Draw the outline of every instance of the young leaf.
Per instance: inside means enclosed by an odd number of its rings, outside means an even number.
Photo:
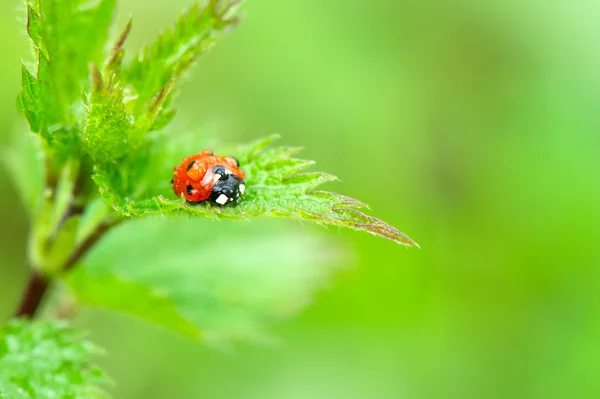
[[[335,176],[317,172],[304,172],[313,162],[291,157],[300,150],[292,147],[266,148],[278,136],[273,136],[231,152],[219,151],[219,153],[234,154],[241,161],[241,168],[246,174],[246,192],[244,198],[235,204],[220,207],[209,203],[191,204],[179,199],[169,199],[164,196],[174,196],[165,189],[164,195],[138,200],[126,199],[111,188],[110,177],[99,171],[94,177],[101,193],[118,212],[127,217],[135,217],[156,214],[160,215],[181,214],[227,219],[243,219],[254,216],[262,216],[312,221],[318,224],[345,227],[366,232],[389,239],[403,245],[417,245],[413,240],[395,228],[376,218],[364,214],[360,209],[368,207],[356,199],[330,192],[317,190],[321,184],[337,180]],[[171,159],[172,165],[177,164],[181,159]]]
[[[82,144],[85,152],[89,154],[96,163],[104,163],[123,157],[131,148],[130,140],[134,129],[131,116],[126,112],[124,102],[124,92],[123,87],[112,79],[106,82],[98,69],[94,66],[92,70],[93,89],[89,102],[85,127],[83,133]]]
[[[140,176],[147,168],[139,167],[149,160],[149,152],[156,143],[155,137],[148,139],[148,132],[165,127],[174,115],[174,110],[169,109],[175,82],[196,58],[238,21],[232,16],[237,1],[212,1],[198,3],[181,16],[174,28],[168,30],[157,39],[154,44],[146,48],[128,65],[123,65],[124,52],[123,45],[132,27],[130,20],[116,41],[102,69],[92,67],[92,93],[89,97],[84,131],[82,135],[83,150],[91,156],[97,170],[102,171],[113,184],[113,189],[124,195],[133,191],[140,192]],[[134,181],[129,179],[135,175]]]
[[[22,77],[22,90],[19,94],[17,100],[17,108],[20,113],[24,115],[30,125],[30,127],[33,132],[40,133],[42,129],[46,124],[44,120],[48,118],[44,114],[44,98],[43,96],[48,94],[42,91],[43,89],[41,84],[30,72],[25,65],[22,65],[21,73]]]
[[[35,71],[30,72],[24,65],[22,72],[22,90],[17,99],[18,108],[28,121],[33,132],[41,134],[48,142],[53,150],[63,155],[76,146],[78,125],[83,108],[82,91],[89,91],[88,76],[89,63],[100,63],[103,58],[102,51],[105,43],[116,0],[100,0],[92,2],[88,0],[27,0],[27,30],[32,42],[35,55]]]
[[[132,86],[137,96],[134,115],[138,116],[146,112],[149,102],[158,95],[169,82],[180,77],[198,56],[208,49],[226,32],[236,25],[238,19],[232,16],[238,2],[230,0],[226,1],[211,0],[204,6],[197,4],[180,17],[173,29],[168,29],[151,45],[144,48],[137,58],[123,70],[123,81]],[[166,108],[161,114],[159,125],[164,125],[172,112]],[[168,106],[170,98],[168,93],[163,100]]]
[[[74,290],[75,299],[79,302],[88,306],[109,309],[126,313],[166,327],[187,336],[194,338],[200,338],[199,328],[181,314],[176,305],[165,293],[155,287],[125,280],[112,273],[102,274],[88,274],[89,269],[77,268],[74,272],[70,273],[66,280]]]
[[[260,340],[265,336],[265,323],[294,314],[310,301],[312,291],[322,286],[341,262],[342,251],[326,239],[300,234],[290,234],[280,225],[255,223],[230,225],[204,220],[204,227],[186,218],[144,218],[120,225],[80,265],[65,278],[82,304],[112,309],[135,315],[190,336],[217,343],[231,339]]]
[[[0,398],[14,399],[57,398],[107,398],[106,394],[98,388],[98,384],[105,382],[105,378],[100,370],[90,362],[90,357],[99,353],[99,349],[83,338],[82,333],[59,322],[31,322],[17,320],[11,322],[0,331]]]

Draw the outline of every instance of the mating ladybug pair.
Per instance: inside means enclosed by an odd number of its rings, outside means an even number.
[[[220,205],[236,202],[245,191],[244,173],[239,168],[239,162],[235,157],[229,156],[223,157],[217,156],[210,150],[206,149],[200,153],[184,158],[181,164],[174,168],[174,176],[171,181],[174,193],[178,196],[183,195],[189,202],[200,202],[209,200]]]

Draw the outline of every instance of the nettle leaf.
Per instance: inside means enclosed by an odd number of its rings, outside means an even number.
[[[244,219],[255,216],[262,216],[311,221],[322,225],[344,227],[366,232],[392,240],[400,244],[416,246],[416,243],[403,233],[383,221],[363,213],[361,209],[368,208],[362,202],[346,196],[326,191],[319,190],[319,186],[325,183],[338,180],[335,176],[318,172],[304,172],[313,162],[292,157],[301,149],[294,147],[267,147],[279,136],[272,136],[232,151],[219,151],[219,153],[236,155],[241,163],[241,168],[246,174],[246,193],[243,199],[236,203],[222,207],[209,203],[191,204],[177,198],[173,199],[173,195],[167,187],[162,195],[134,200],[122,197],[111,187],[110,178],[101,172],[96,174],[94,178],[102,194],[118,212],[127,217],[136,217],[150,215],[182,214],[223,219]],[[171,158],[171,165],[175,165],[181,160]],[[164,167],[168,174],[173,169]],[[166,181],[170,178],[167,174],[163,179]]]
[[[23,65],[22,78],[22,90],[17,99],[18,109],[25,115],[33,132],[42,134],[52,146],[72,145],[75,138],[73,132],[77,127],[78,118],[82,111],[82,92],[89,88],[88,77],[90,63],[101,62],[103,58],[103,50],[112,18],[116,0],[100,0],[96,1],[82,0],[27,0],[27,28],[35,54],[35,71],[31,71]]]
[[[52,118],[45,115],[44,103],[45,98],[41,95],[47,96],[48,89],[42,87],[41,83],[30,72],[24,64],[21,71],[22,77],[22,90],[19,94],[17,100],[17,109],[28,120],[31,130],[34,132],[40,133],[42,129],[42,126],[48,124],[43,120]],[[41,91],[47,89],[43,92]]]
[[[174,79],[179,78],[198,56],[207,50],[225,33],[234,27],[239,20],[233,16],[238,1],[225,1],[211,0],[205,5],[196,4],[180,17],[175,26],[161,34],[153,44],[144,48],[131,64],[124,68],[122,77],[125,83],[131,86],[137,97],[135,101],[135,115],[143,114],[148,107],[148,103],[159,94],[168,83]],[[165,108],[162,112],[155,128],[163,127],[172,116],[174,112]],[[164,100],[167,106],[170,99],[169,94]]]
[[[83,133],[82,143],[85,150],[96,163],[103,163],[123,157],[131,148],[130,140],[134,129],[133,118],[126,112],[124,102],[125,93],[123,87],[112,79],[106,82],[98,69],[94,67],[92,71],[93,91],[90,97],[87,113],[86,123]]]
[[[275,320],[293,315],[310,302],[313,291],[323,286],[330,275],[342,264],[349,264],[341,247],[319,236],[304,234],[290,234],[286,226],[269,223],[236,224],[235,228],[231,225],[204,220],[202,225],[188,218],[154,218],[136,220],[119,226],[86,258],[81,266],[67,275],[66,280],[81,303],[91,306],[111,309],[134,315],[194,338],[199,338],[214,344],[225,343],[233,339],[259,341],[267,337],[265,325]]]
[[[85,339],[81,331],[71,328],[60,322],[29,322],[22,320],[11,321],[0,332],[0,398],[13,399],[60,398],[95,399],[108,397],[97,385],[106,381],[102,371],[90,362],[90,358],[102,352],[98,348]]]
[[[236,1],[211,1],[197,4],[181,16],[174,28],[166,30],[152,45],[147,47],[129,64],[123,64],[124,54],[123,45],[132,27],[130,20],[117,39],[103,67],[93,67],[91,77],[93,93],[89,96],[83,140],[84,149],[93,159],[96,170],[100,171],[118,193],[125,195],[132,191],[139,192],[143,191],[141,174],[146,174],[147,164],[156,145],[157,137],[148,137],[148,133],[165,127],[176,113],[169,108],[176,82],[193,61],[238,21],[233,15]],[[137,176],[132,182],[131,176]]]

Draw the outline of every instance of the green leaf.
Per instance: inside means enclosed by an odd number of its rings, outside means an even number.
[[[128,65],[122,65],[124,56],[123,45],[131,29],[130,20],[119,36],[102,70],[94,66],[91,73],[92,91],[87,109],[85,128],[82,136],[83,148],[92,158],[97,169],[103,171],[117,192],[124,194],[132,190],[138,191],[140,164],[146,162],[154,144],[153,138],[147,140],[148,132],[166,127],[176,112],[169,108],[173,93],[174,83],[190,65],[194,59],[214,43],[224,32],[232,27],[237,21],[232,15],[235,9],[235,1],[209,1],[204,5],[196,4],[187,12],[180,17],[175,27],[164,32],[152,45],[147,47]],[[137,176],[133,184],[129,180],[131,176]]]
[[[106,394],[97,387],[106,380],[101,371],[90,362],[90,357],[101,353],[99,349],[85,339],[81,331],[71,328],[60,322],[28,322],[20,319],[11,322],[0,331],[0,399],[69,398],[83,399],[88,398],[107,398]]]
[[[63,158],[74,150],[77,144],[77,132],[84,108],[83,93],[89,91],[88,70],[90,63],[100,63],[103,59],[103,49],[107,36],[115,5],[115,0],[27,0],[27,30],[32,42],[35,55],[35,72],[32,73],[23,65],[22,78],[22,91],[18,94],[17,104],[18,108],[28,121],[33,132],[41,134],[48,142],[53,150]]]
[[[42,120],[44,113],[44,103],[41,92],[42,88],[40,83],[28,70],[25,65],[22,65],[22,91],[19,93],[17,101],[17,109],[25,116],[29,123],[32,131],[39,133],[42,127]]]
[[[341,249],[322,237],[302,234],[288,234],[286,226],[265,223],[239,224],[215,223],[205,220],[202,225],[187,218],[145,218],[122,224],[109,234],[81,265],[65,278],[81,302],[92,306],[108,308],[135,315],[192,337],[199,337],[211,343],[221,343],[232,339],[261,340],[265,337],[265,324],[297,312],[310,301],[312,292],[323,285],[331,273],[344,260]]]
[[[318,190],[319,186],[325,183],[338,180],[335,176],[317,172],[302,172],[314,162],[291,157],[301,149],[293,147],[267,148],[279,136],[273,136],[233,151],[218,151],[224,154],[234,154],[241,161],[241,168],[246,174],[246,195],[238,203],[221,207],[210,203],[190,204],[178,198],[174,199],[165,198],[166,194],[173,198],[173,194],[165,190],[163,195],[137,200],[127,199],[111,188],[110,177],[100,172],[93,176],[101,193],[118,212],[127,217],[136,217],[148,215],[160,215],[181,214],[226,219],[243,219],[254,216],[262,216],[311,221],[322,225],[344,227],[366,232],[389,239],[400,244],[417,246],[417,244],[402,232],[379,219],[364,214],[360,209],[368,207],[356,199],[330,192]],[[170,158],[171,165],[176,165],[181,159]],[[164,167],[167,172],[172,168]]]
[[[149,107],[150,101],[156,97],[170,81],[179,78],[198,56],[207,50],[225,33],[236,25],[238,20],[233,16],[237,1],[227,1],[209,0],[205,6],[196,4],[179,18],[175,26],[162,33],[152,45],[145,47],[133,62],[123,70],[123,80],[132,87],[137,97],[135,101],[135,116],[144,114]],[[167,123],[166,119],[172,117],[173,112],[165,110],[162,114],[157,127],[163,126]],[[164,103],[168,106],[170,94],[164,97]]]
[[[71,287],[75,288],[74,294],[77,301],[91,307],[99,307],[127,313],[150,321],[194,338],[199,338],[200,334],[198,328],[180,313],[172,300],[158,289],[133,282],[123,280],[117,276],[111,274],[99,275],[90,275],[86,269],[80,268],[69,274],[66,280]]]
[[[130,141],[134,132],[133,119],[125,110],[124,99],[125,94],[121,85],[111,79],[106,86],[103,78],[98,70],[94,68],[92,74],[94,85],[93,92],[90,98],[87,115],[87,119],[82,140],[84,150],[90,155],[95,162],[103,163],[123,157],[132,147]]]

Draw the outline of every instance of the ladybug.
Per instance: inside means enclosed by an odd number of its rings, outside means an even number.
[[[210,149],[206,149],[200,153],[184,158],[181,164],[174,168],[174,176],[171,182],[175,194],[179,197],[183,195],[187,201],[194,202],[210,201],[221,205],[236,202],[245,191],[244,173],[239,168],[239,161],[233,156],[216,156]]]

